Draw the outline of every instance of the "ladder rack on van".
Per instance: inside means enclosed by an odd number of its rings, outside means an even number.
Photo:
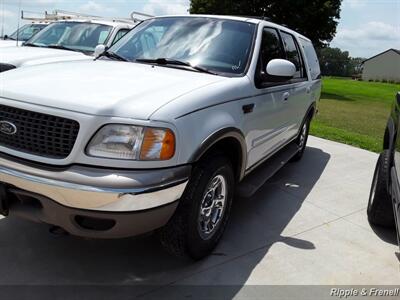
[[[21,14],[21,19],[23,20],[30,21],[33,23],[48,23],[56,20],[52,17],[46,12],[44,12],[44,16],[43,17],[33,16],[29,16],[29,14],[39,15],[40,13],[28,11],[23,11],[22,9]]]
[[[113,22],[134,23],[140,22],[144,20],[153,16],[143,13],[134,11],[130,14],[130,18],[120,18],[104,17],[87,14],[80,13],[67,11],[63,10],[54,10],[52,13],[44,12],[44,17],[30,16],[27,14],[34,14],[38,15],[40,13],[24,11],[21,11],[21,19],[33,22],[52,22],[62,20],[80,19],[101,20],[108,20]]]
[[[137,22],[141,22],[147,19],[152,18],[155,16],[151,15],[135,11],[134,11],[130,14],[130,18],[134,21]]]

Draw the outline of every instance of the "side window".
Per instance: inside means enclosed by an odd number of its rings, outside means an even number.
[[[302,58],[299,49],[298,45],[296,41],[292,35],[284,32],[281,32],[281,34],[285,49],[286,53],[286,59],[287,59],[293,63],[296,67],[296,73],[294,77],[294,79],[298,79],[307,78]]]
[[[312,80],[316,80],[321,78],[321,73],[319,61],[315,50],[312,43],[311,42],[304,39],[300,38],[300,43],[302,44],[304,51],[309,67],[309,69]]]
[[[113,41],[112,44],[113,45],[117,42],[131,30],[129,29],[120,29],[115,36]]]
[[[266,70],[267,64],[273,59],[275,59],[284,58],[282,49],[282,45],[277,31],[275,29],[269,28],[265,28],[263,31],[262,43],[260,52],[260,56],[262,65],[262,70]]]
[[[97,44],[104,44],[106,41],[109,35],[109,30],[102,30],[99,34],[99,36]]]
[[[257,75],[256,78],[258,85],[271,83],[270,79],[266,73],[266,68],[269,62],[274,59],[280,59],[285,58],[281,40],[278,33],[276,29],[270,28],[263,28],[262,42],[260,52]]]

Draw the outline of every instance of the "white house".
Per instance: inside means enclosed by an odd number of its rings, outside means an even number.
[[[363,62],[363,68],[362,79],[366,81],[372,80],[387,81],[391,82],[392,81],[400,83],[400,50],[390,49],[370,58]]]

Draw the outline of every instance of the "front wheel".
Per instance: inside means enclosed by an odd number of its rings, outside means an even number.
[[[159,231],[159,237],[162,245],[168,252],[176,256],[188,256],[193,259],[198,260],[212,253],[219,241],[225,229],[229,216],[233,198],[234,180],[233,169],[229,160],[223,156],[214,156],[202,161],[195,167],[190,180],[176,212],[167,225]]]

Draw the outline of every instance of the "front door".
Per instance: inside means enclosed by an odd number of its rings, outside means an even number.
[[[287,137],[287,130],[290,125],[289,121],[286,117],[288,105],[291,100],[290,90],[291,86],[288,82],[283,84],[270,82],[266,73],[266,67],[269,61],[273,59],[280,59],[285,58],[285,53],[282,42],[277,29],[269,27],[264,27],[262,34],[262,40],[255,77],[254,96],[252,100],[254,107],[252,114],[247,117],[244,125],[247,133],[247,145],[249,150],[248,157],[248,168],[253,166],[262,160],[274,151],[280,145],[284,143]]]
[[[247,141],[249,150],[248,165],[250,167],[267,157],[287,143],[296,136],[300,128],[302,121],[310,102],[309,87],[306,70],[299,46],[295,38],[290,34],[283,32],[279,32],[276,28],[264,27],[257,70],[255,76],[255,87],[257,96],[253,98],[255,106],[251,121],[247,122],[250,128]],[[292,62],[296,67],[296,73],[293,79],[282,82],[275,82],[266,73],[267,64],[273,59],[286,59]]]

